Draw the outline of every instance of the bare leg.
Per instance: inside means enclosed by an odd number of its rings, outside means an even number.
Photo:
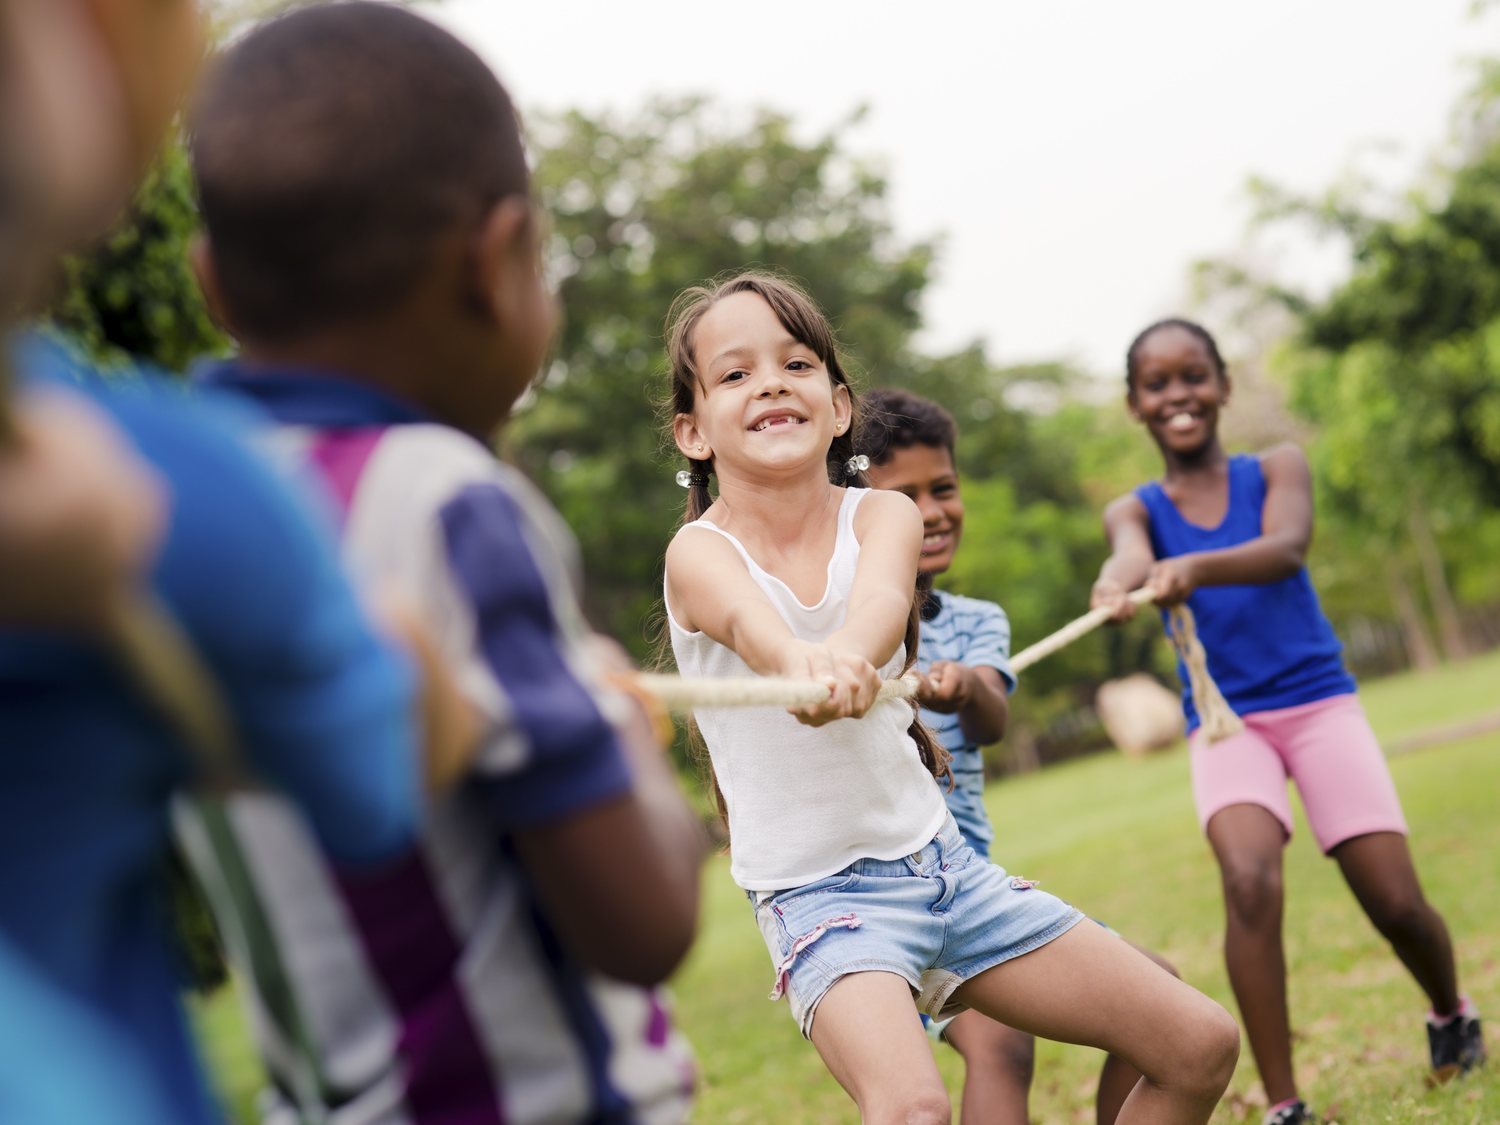
[[[1029,1122],[1028,1094],[1034,1074],[1035,1049],[1033,1036],[990,1019],[972,1010],[957,1017],[944,1032],[944,1039],[958,1051],[965,1063],[961,1119],[965,1125],[1014,1125]],[[1101,1068],[1096,1099],[1096,1125],[1112,1125],[1142,1073],[1119,1055],[1107,1054]],[[1174,977],[1180,976],[1173,966],[1158,955],[1133,943],[1129,943]]]
[[[1206,830],[1220,867],[1226,910],[1225,957],[1229,976],[1268,1100],[1273,1105],[1298,1095],[1293,1076],[1282,930],[1283,902],[1282,858],[1286,835],[1282,824],[1265,807],[1239,803],[1221,810],[1212,817]]]
[[[1141,1073],[1133,1066],[1118,1055],[1108,1054],[1101,1068],[1096,1095],[1096,1125],[1114,1125],[1125,1102],[1141,1078]]]
[[[863,1122],[875,1125],[944,1125],[951,1121],[951,1105],[919,1020],[914,1017],[911,989],[902,977],[889,972],[859,972],[839,978],[818,1005],[810,1036],[826,1066],[857,1104]]]
[[[1122,1057],[1108,1053],[1101,1068],[1096,1096],[1096,1125],[1113,1125],[1123,1104],[1141,1077],[1140,1072]],[[1127,943],[1171,975],[1180,979],[1180,975],[1172,964],[1158,954],[1132,942]]]
[[[1238,1029],[1229,1014],[1204,995],[1168,975],[1117,936],[1085,922],[1041,948],[983,972],[960,987],[955,998],[997,1020],[1047,1038],[1095,1046],[1122,1056],[1144,1075],[1121,1108],[1118,1120],[1123,1125],[1151,1122],[1157,1125],[1200,1125],[1207,1120],[1231,1077],[1238,1052]]]
[[[1367,916],[1386,939],[1428,997],[1434,1011],[1442,1016],[1457,1012],[1460,1002],[1452,944],[1443,920],[1424,898],[1404,835],[1382,831],[1354,838],[1337,845],[1331,853],[1339,864],[1345,878]]]
[[[1025,1125],[1029,1122],[1028,1097],[1034,1069],[1034,1041],[1031,1035],[992,1020],[976,1011],[961,1013],[946,1029],[943,1035],[964,1059],[965,1069],[961,1118],[963,1125]]]

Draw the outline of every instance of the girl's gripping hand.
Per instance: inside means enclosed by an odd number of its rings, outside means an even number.
[[[1111,611],[1110,622],[1121,623],[1132,619],[1136,613],[1137,605],[1128,599],[1128,592],[1121,583],[1112,579],[1100,577],[1091,590],[1090,609],[1106,608]]]
[[[1186,601],[1199,586],[1193,555],[1189,554],[1156,561],[1145,584],[1155,589],[1155,604],[1165,607],[1178,605]]]
[[[787,644],[780,674],[790,678],[811,679],[827,684],[829,691],[827,698],[815,704],[788,708],[789,713],[808,726],[821,726],[839,719],[863,716],[875,703],[880,685],[879,672],[869,661],[861,656],[825,645],[797,640]]]

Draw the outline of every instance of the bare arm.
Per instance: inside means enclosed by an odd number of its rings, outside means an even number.
[[[1149,516],[1142,501],[1134,493],[1117,498],[1106,507],[1103,518],[1105,532],[1112,553],[1104,562],[1091,594],[1091,607],[1110,607],[1115,621],[1127,620],[1134,615],[1136,606],[1127,599],[1127,594],[1145,583],[1156,562],[1149,532]]]
[[[863,499],[855,515],[855,531],[860,543],[859,561],[850,595],[846,624],[828,638],[830,647],[856,655],[878,667],[890,659],[904,638],[913,600],[923,531],[921,514],[909,497],[897,492],[874,490]]]
[[[666,594],[673,617],[688,631],[700,631],[732,650],[759,675],[790,674],[785,667],[788,649],[796,639],[763,591],[755,583],[739,554],[725,538],[705,529],[685,529],[673,539],[666,552]]]
[[[1195,552],[1158,562],[1148,579],[1157,590],[1157,604],[1174,605],[1186,600],[1199,586],[1274,583],[1294,574],[1302,567],[1312,538],[1313,514],[1310,473],[1304,453],[1293,445],[1281,445],[1262,456],[1262,467],[1266,483],[1266,495],[1262,512],[1262,535],[1240,544],[1211,551]]]
[[[758,674],[820,680],[829,686],[829,696],[818,704],[788,709],[800,721],[816,727],[843,717],[862,715],[873,704],[880,680],[873,664],[854,647],[854,640],[843,646],[805,642],[795,637],[769,599],[751,577],[741,557],[727,541],[710,530],[687,529],[676,536],[666,552],[666,594],[672,614],[685,629],[701,631],[732,650]]]
[[[457,680],[423,620],[417,603],[393,587],[372,595],[366,608],[370,615],[406,653],[417,673],[424,778],[429,793],[442,793],[458,783],[470,768],[480,743],[483,719],[462,693]]]
[[[1003,677],[997,669],[984,665],[971,666],[947,661],[933,663],[918,693],[918,699],[922,706],[941,713],[957,713],[961,730],[968,741],[978,745],[989,745],[1000,741],[1004,736],[1008,722],[1008,695]]]

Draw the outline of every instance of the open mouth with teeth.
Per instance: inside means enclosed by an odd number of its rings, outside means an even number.
[[[1165,421],[1165,429],[1174,432],[1186,432],[1192,430],[1200,420],[1198,415],[1185,411],[1180,411],[1167,417]]]
[[[764,417],[759,420],[750,428],[752,432],[763,432],[769,429],[787,426],[804,424],[806,420],[797,416],[788,414],[778,414]]]
[[[939,553],[947,549],[952,541],[951,528],[926,533],[923,538],[921,550],[923,555]]]

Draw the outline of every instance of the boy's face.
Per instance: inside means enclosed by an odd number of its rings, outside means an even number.
[[[871,466],[866,475],[873,487],[900,492],[910,497],[917,505],[924,521],[924,535],[919,567],[922,574],[938,575],[949,569],[960,545],[964,514],[958,475],[951,456],[946,448],[921,444],[895,449],[883,464]]]

